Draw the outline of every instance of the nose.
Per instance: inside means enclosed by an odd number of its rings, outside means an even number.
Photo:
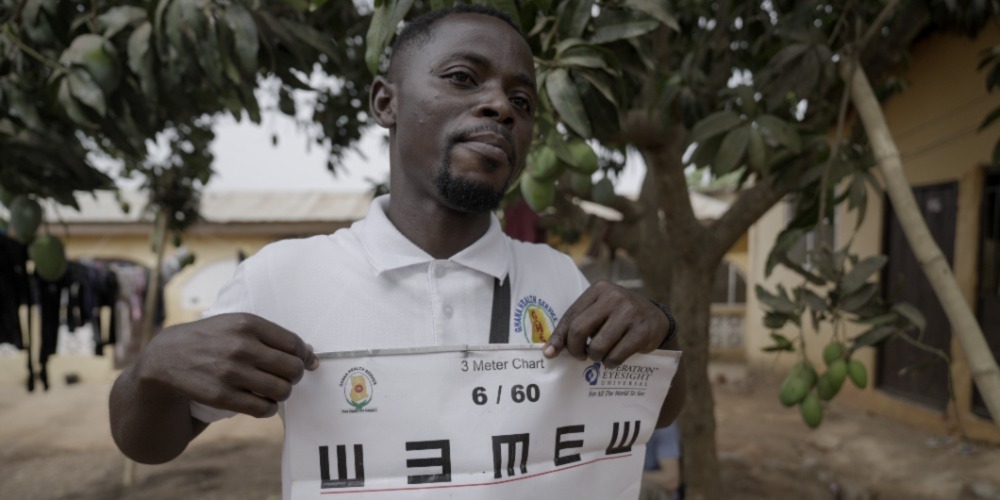
[[[504,90],[500,88],[492,87],[483,90],[481,101],[476,106],[475,115],[494,120],[508,128],[512,128],[514,124],[514,110],[509,98]]]

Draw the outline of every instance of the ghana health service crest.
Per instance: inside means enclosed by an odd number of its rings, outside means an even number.
[[[515,333],[522,333],[527,341],[533,343],[546,343],[551,336],[557,321],[557,317],[553,309],[543,300],[534,295],[528,295],[518,301],[513,316]]]
[[[365,368],[361,367],[354,367],[344,374],[339,384],[342,389],[345,400],[351,408],[342,410],[343,413],[373,412],[378,410],[368,405],[373,401],[374,392],[374,388],[377,383],[373,374]]]

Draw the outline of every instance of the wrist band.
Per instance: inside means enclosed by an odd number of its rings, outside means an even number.
[[[667,318],[669,323],[669,329],[666,337],[658,348],[661,349],[665,349],[665,346],[675,338],[677,334],[678,328],[676,321],[666,305],[651,299],[649,299],[651,303],[661,310]]]

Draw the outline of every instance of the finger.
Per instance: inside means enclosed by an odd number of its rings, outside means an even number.
[[[213,399],[211,405],[216,407],[222,409],[245,414],[259,418],[265,418],[270,417],[276,414],[278,410],[278,405],[276,401],[264,397],[247,391],[231,388],[219,397]]]
[[[604,365],[609,368],[616,368],[622,364],[633,355],[642,351],[642,347],[645,343],[644,336],[632,330],[628,330],[604,358]]]
[[[609,318],[609,314],[601,302],[596,302],[587,309],[578,314],[569,325],[566,340],[566,348],[570,353],[574,357],[582,360],[588,358],[589,343],[592,342],[592,337],[603,328],[604,324]]]
[[[259,317],[254,317],[255,321],[252,330],[260,341],[271,347],[293,355],[301,359],[305,367],[309,369],[315,369],[318,365],[318,359],[315,355],[310,347],[297,335],[281,326]]]
[[[253,365],[260,370],[294,384],[301,380],[305,370],[305,365],[301,359],[285,352],[274,349],[267,349],[262,351],[256,360],[253,361]]]
[[[567,309],[558,323],[551,336],[543,353],[547,357],[552,358],[559,354],[566,345],[570,325],[574,319],[580,312],[584,311],[594,303],[599,295],[597,294],[594,286],[591,286]]]
[[[292,384],[286,380],[268,373],[257,370],[250,370],[240,382],[239,388],[267,399],[274,402],[279,402],[287,400],[292,391]]]
[[[607,319],[596,333],[591,339],[587,351],[588,357],[594,361],[603,362],[609,354],[622,339],[628,329],[628,323],[619,317],[613,317]]]

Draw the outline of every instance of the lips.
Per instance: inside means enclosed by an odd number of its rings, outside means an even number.
[[[513,165],[513,161],[514,153],[512,143],[505,137],[501,134],[493,132],[477,132],[465,136],[461,142],[467,146],[484,155],[506,160],[509,164]]]

